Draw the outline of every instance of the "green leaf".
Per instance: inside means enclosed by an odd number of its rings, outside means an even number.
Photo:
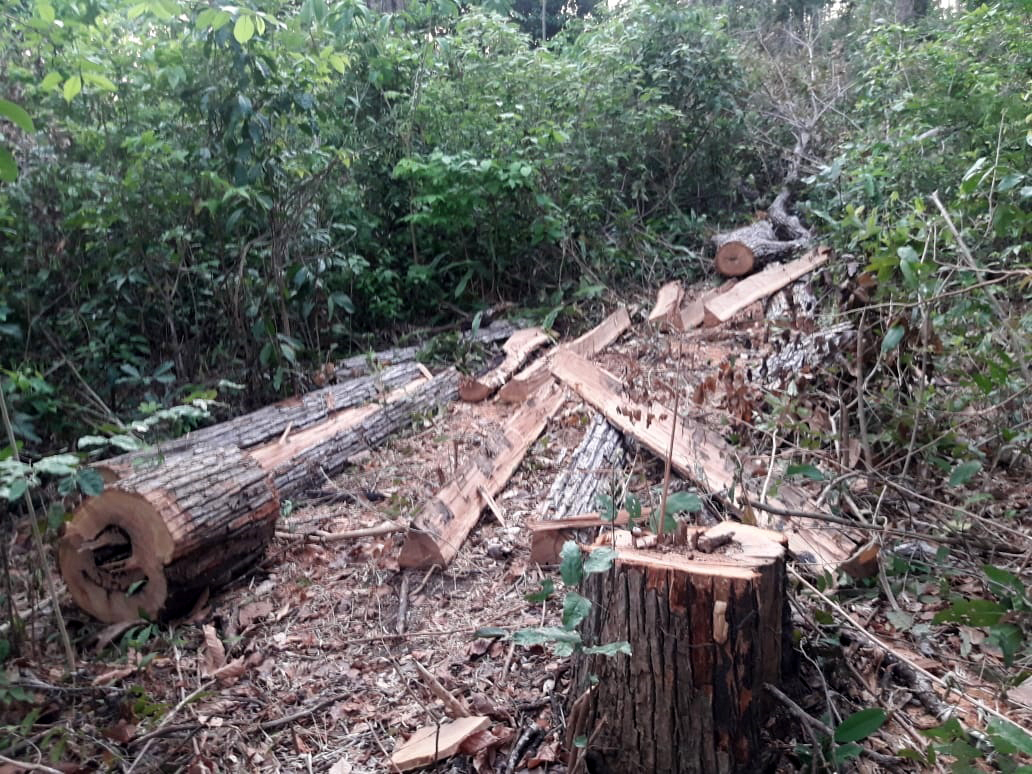
[[[538,627],[518,631],[514,633],[512,638],[515,643],[524,646],[563,642],[575,644],[579,644],[581,640],[579,633],[558,627]]]
[[[540,583],[539,590],[525,595],[526,602],[535,603],[540,603],[545,601],[552,596],[555,590],[554,581],[550,578],[545,578]]]
[[[82,90],[82,81],[79,75],[75,75],[68,78],[65,82],[63,88],[63,97],[67,102],[71,102]]]
[[[580,548],[575,541],[565,541],[560,553],[560,574],[565,585],[571,587],[577,586],[583,577],[583,556]]]
[[[509,634],[508,630],[500,627],[480,627],[473,634],[473,638],[485,638],[489,639],[494,638],[506,638]]]
[[[49,72],[40,83],[40,89],[47,91],[53,91],[59,86],[62,80],[61,74],[57,72]]]
[[[631,655],[632,651],[631,647],[627,641],[619,641],[597,646],[583,647],[583,653],[590,655],[600,655],[610,657],[620,654]]]
[[[26,133],[32,133],[35,129],[32,121],[28,113],[18,105],[6,99],[0,98],[0,115],[8,119]]]
[[[666,504],[666,514],[669,516],[684,512],[689,512],[693,513],[701,511],[703,506],[701,500],[696,494],[682,491],[670,494],[667,499]]]
[[[936,613],[933,619],[933,623],[957,623],[970,626],[981,627],[992,626],[998,623],[1001,617],[1008,611],[996,601],[981,599],[957,599],[947,608]]]
[[[85,496],[97,496],[104,490],[104,482],[100,473],[92,468],[87,468],[80,471],[77,477],[77,483],[80,490]]]
[[[28,489],[28,481],[24,478],[18,478],[11,483],[7,489],[7,499],[12,502],[22,497]]]
[[[614,561],[618,555],[617,551],[608,547],[600,547],[589,552],[583,564],[583,570],[584,574],[590,574],[603,572],[607,572],[612,566]]]
[[[575,592],[572,591],[567,593],[566,597],[564,601],[562,622],[564,628],[571,630],[576,628],[587,616],[590,612],[592,605],[590,600]]]
[[[111,80],[104,76],[96,73],[84,73],[83,77],[86,81],[103,90],[113,92],[117,91],[117,87]]]
[[[786,470],[786,475],[791,476],[796,475],[800,475],[815,481],[825,481],[825,476],[821,471],[813,465],[803,464],[789,465]]]
[[[968,482],[973,476],[981,470],[983,464],[978,460],[970,460],[956,466],[953,470],[950,476],[949,483],[952,486],[962,486]]]
[[[880,708],[868,708],[858,711],[847,718],[835,729],[834,742],[841,744],[862,740],[879,729],[885,723],[887,716],[884,710]]]
[[[9,150],[4,147],[0,147],[0,181],[11,183],[16,181],[18,173],[17,165],[13,156]]]
[[[248,42],[254,36],[255,30],[255,26],[251,17],[245,14],[238,17],[233,30],[234,38],[242,45]]]
[[[896,348],[902,340],[904,336],[905,330],[902,326],[894,326],[887,331],[881,346],[881,352],[886,353],[890,352]]]
[[[1032,736],[1018,726],[1008,721],[998,718],[994,718],[989,722],[987,730],[997,741],[997,747],[1002,747],[998,741],[1002,741],[1013,749],[1000,751],[1011,753],[1020,753],[1024,755],[1032,756]]]
[[[78,456],[74,454],[62,454],[45,457],[33,464],[34,471],[54,476],[69,475],[73,473],[77,470],[80,461]]]

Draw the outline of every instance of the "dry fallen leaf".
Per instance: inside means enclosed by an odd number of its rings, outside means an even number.
[[[328,774],[351,774],[354,768],[352,764],[345,758],[341,758],[330,768]]]
[[[93,679],[92,684],[95,687],[108,685],[116,681],[129,676],[136,672],[136,666],[127,666],[114,669],[97,676]]]
[[[245,659],[241,657],[231,661],[214,671],[211,675],[224,687],[235,684],[239,679],[247,670],[247,664]]]
[[[268,616],[273,612],[273,605],[267,601],[260,601],[247,604],[241,607],[238,612],[238,625],[240,629],[245,629],[255,622]]]
[[[202,648],[202,655],[203,661],[202,674],[207,677],[211,676],[218,670],[225,665],[225,649],[214,627],[206,624],[203,628],[204,638],[204,644]]]

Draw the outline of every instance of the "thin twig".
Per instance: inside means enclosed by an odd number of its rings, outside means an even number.
[[[21,771],[44,772],[44,774],[63,774],[58,770],[42,764],[30,763],[19,761],[0,755],[0,763],[13,766],[16,771]]]
[[[400,635],[404,634],[407,624],[407,616],[409,604],[409,575],[403,572],[399,593],[399,602],[396,625],[395,627],[396,633]]]
[[[666,511],[671,473],[673,449],[679,418],[678,414],[681,391],[676,389],[673,406],[670,439],[666,456],[660,512],[659,511],[657,534],[659,541],[662,542],[664,536]]]
[[[298,720],[308,717],[329,706],[350,696],[352,692],[346,692],[333,695],[329,697],[325,698],[306,708],[282,717],[260,723],[258,727],[264,731],[274,730],[293,723]]]
[[[155,730],[163,728],[169,725],[171,720],[188,704],[203,693],[213,684],[214,680],[208,680],[182,699],[176,706],[163,717]],[[130,774],[140,763],[146,755],[152,743],[156,737],[153,737],[144,744],[143,748],[128,768],[126,774]]]

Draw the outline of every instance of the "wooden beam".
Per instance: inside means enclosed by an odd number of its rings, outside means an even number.
[[[658,291],[655,305],[648,318],[649,322],[668,325],[676,330],[683,330],[680,309],[685,293],[683,286],[679,281],[672,281],[662,286]]]
[[[401,567],[446,566],[455,556],[487,504],[482,491],[494,497],[499,494],[551,417],[564,401],[564,390],[549,383],[524,404],[503,426],[498,450],[492,459],[481,457],[473,461],[465,471],[436,494],[414,520],[412,528],[407,535],[399,560]]]
[[[693,420],[673,417],[672,411],[657,402],[647,405],[639,404],[621,395],[622,386],[618,379],[573,353],[563,352],[558,355],[552,365],[552,373],[603,414],[615,426],[661,459],[666,459],[672,433],[674,438],[671,466],[679,474],[693,481],[705,491],[730,500],[737,508],[746,505],[741,499],[742,487],[736,464],[737,452],[720,434]],[[798,556],[810,555],[814,562],[835,568],[850,557],[854,546],[844,535],[821,529],[811,529],[795,521],[786,520],[784,529],[791,550]],[[786,485],[779,488],[780,500],[768,499],[769,504],[789,510],[820,511],[802,491]]]
[[[533,352],[550,341],[550,337],[539,327],[520,329],[510,337],[502,347],[505,357],[501,364],[476,379],[471,378],[462,380],[459,390],[460,397],[467,402],[479,402],[484,400],[504,385],[518,369],[522,367]]]
[[[620,307],[596,327],[573,341],[555,348],[511,379],[498,393],[499,400],[509,403],[519,403],[525,400],[551,378],[549,364],[558,351],[570,351],[588,359],[607,347],[622,335],[631,325],[630,317],[625,307]]]
[[[731,319],[737,313],[754,302],[770,295],[828,261],[831,255],[831,249],[824,247],[814,249],[799,259],[786,264],[772,265],[760,272],[738,283],[732,290],[704,303],[705,317],[704,324],[711,327]]]

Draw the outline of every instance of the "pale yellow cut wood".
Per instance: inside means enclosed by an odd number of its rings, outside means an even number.
[[[674,423],[673,412],[655,401],[648,407],[621,396],[622,388],[618,379],[573,353],[563,352],[558,355],[552,365],[552,373],[597,409],[618,429],[630,436],[662,460],[666,458]],[[734,492],[733,504],[740,507],[742,490],[737,470],[735,449],[718,433],[693,420],[682,418],[678,420],[670,466],[679,474],[693,481],[708,492],[725,497]],[[834,568],[847,559],[853,551],[853,544],[839,533],[818,529],[810,529],[798,520],[788,520],[783,530],[795,555],[811,554],[815,562]],[[768,503],[774,507],[811,512],[819,510],[803,494],[789,486],[782,486],[779,491],[780,500],[768,499]]]
[[[487,729],[491,722],[487,716],[471,716],[438,725],[425,726],[416,731],[409,740],[398,747],[390,758],[394,770],[402,772],[417,769],[452,756],[458,751],[463,742],[477,732]]]
[[[772,265],[760,272],[740,282],[731,290],[705,302],[705,325],[713,326],[731,319],[736,314],[749,305],[772,294],[821,265],[828,261],[831,255],[830,249],[822,247],[813,250],[797,260],[784,264]]]
[[[534,327],[519,330],[510,337],[502,347],[506,357],[500,365],[478,378],[465,380],[460,384],[459,393],[461,398],[469,403],[483,401],[506,383],[518,369],[522,367],[529,357],[535,350],[549,342],[551,338],[540,328]]]
[[[680,311],[679,330],[686,331],[701,326],[705,318],[705,303],[710,300],[728,291],[737,284],[737,280],[731,279],[719,287],[708,291],[698,298],[682,305]]]
[[[583,357],[590,358],[607,347],[628,329],[631,323],[629,315],[625,307],[620,307],[597,326],[572,342],[558,346],[519,373],[499,390],[497,398],[508,403],[519,403],[525,400],[551,378],[548,366],[558,351],[571,351]]]
[[[677,330],[683,330],[680,313],[680,309],[685,293],[684,289],[679,281],[673,281],[666,284],[659,289],[655,305],[648,318],[649,322],[665,324],[670,326]]]
[[[499,449],[491,460],[481,457],[473,461],[467,470],[437,493],[414,520],[412,528],[407,535],[399,560],[401,567],[446,566],[455,556],[487,504],[482,491],[496,497],[518,467],[527,451],[544,429],[548,421],[564,400],[564,391],[553,383],[544,387],[516,411],[503,427]]]

